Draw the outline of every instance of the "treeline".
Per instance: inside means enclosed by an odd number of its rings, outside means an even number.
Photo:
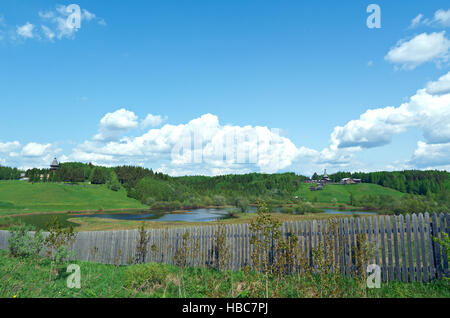
[[[360,179],[364,182],[376,184],[394,189],[406,193],[423,195],[432,194],[437,194],[450,187],[450,173],[445,171],[431,170],[422,171],[420,170],[406,170],[400,171],[387,172],[389,171],[371,172],[367,173],[363,172],[349,173],[351,172],[339,172],[328,176],[335,182],[339,182],[342,178],[346,178],[350,177]]]
[[[20,179],[20,175],[22,172],[22,171],[16,168],[12,168],[8,167],[0,166],[0,180],[16,180]]]
[[[203,206],[221,206],[230,205],[235,206],[244,211],[249,203],[254,203],[259,199],[263,199],[275,204],[278,203],[288,203],[294,200],[294,193],[302,182],[307,178],[293,173],[275,174],[268,174],[252,173],[241,175],[228,175],[212,177],[200,176],[168,177],[170,176],[147,176],[137,182],[135,187],[129,187],[129,191],[128,195],[148,205],[159,208],[193,208]]]

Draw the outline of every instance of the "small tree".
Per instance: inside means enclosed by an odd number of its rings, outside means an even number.
[[[135,261],[136,264],[140,264],[145,262],[146,257],[147,253],[147,245],[149,241],[149,235],[145,229],[145,222],[144,220],[139,229],[139,235],[137,241]]]
[[[51,273],[53,269],[53,265],[58,265],[70,259],[73,254],[70,250],[71,245],[72,245],[76,238],[76,234],[73,230],[72,224],[67,228],[63,228],[63,225],[59,221],[57,217],[53,217],[47,225],[48,230],[49,234],[45,239],[44,243],[47,248],[47,256],[52,260]]]
[[[242,213],[247,212],[249,205],[249,201],[247,199],[243,198],[240,198],[236,200],[236,206]]]

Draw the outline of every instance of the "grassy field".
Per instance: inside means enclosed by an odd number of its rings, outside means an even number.
[[[364,183],[347,185],[331,184],[325,185],[324,190],[312,191],[308,188],[313,185],[304,183],[300,185],[300,186],[296,193],[300,197],[309,202],[328,203],[332,203],[334,198],[336,199],[337,203],[348,204],[350,203],[351,192],[356,200],[360,199],[364,195],[389,195],[393,197],[398,198],[405,194],[393,189],[374,184]]]
[[[127,197],[125,189],[115,192],[109,189],[104,185],[78,184],[79,185],[48,183],[31,183],[20,181],[0,181],[0,216],[16,214],[25,214],[33,212],[53,212],[57,211],[62,212],[73,211],[117,209],[138,208],[148,208],[136,200]]]
[[[69,289],[66,285],[67,276],[66,265],[58,268],[58,274],[49,275],[51,271],[49,259],[30,259],[12,258],[4,251],[0,251],[0,297],[9,298],[47,297],[51,298],[68,297],[230,297],[296,297],[326,297],[330,295],[337,297],[446,297],[450,297],[450,291],[449,284],[441,281],[437,281],[427,284],[394,282],[383,284],[380,289],[367,289],[361,290],[356,280],[348,278],[340,280],[337,286],[330,286],[318,280],[310,280],[297,275],[288,275],[277,281],[270,279],[267,285],[268,289],[266,295],[266,285],[262,275],[256,273],[239,271],[235,272],[201,268],[182,268],[170,265],[152,264],[121,266],[99,264],[75,261],[71,262],[80,265],[81,273],[81,289]],[[329,286],[327,291],[324,286]]]

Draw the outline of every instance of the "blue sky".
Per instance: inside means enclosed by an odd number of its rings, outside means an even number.
[[[255,171],[273,172],[290,171],[307,174],[324,169],[353,171],[396,170],[408,168],[447,169],[450,165],[450,106],[448,97],[450,80],[444,77],[448,72],[450,13],[447,1],[409,1],[407,6],[398,1],[379,1],[373,2],[228,0],[224,1],[24,1],[2,0],[0,6],[0,103],[2,118],[0,129],[0,164],[21,167],[45,166],[55,155],[62,161],[83,161],[106,165],[135,164],[149,167],[172,174],[216,174]],[[250,143],[258,152],[256,162],[206,160],[213,145],[232,132],[243,132],[262,140],[269,139],[274,141],[268,147]],[[197,119],[203,137],[203,161],[193,163],[192,159],[177,160],[171,155],[177,141],[188,133]],[[56,19],[66,18],[63,7],[73,3],[80,7],[83,14],[80,29],[64,33]],[[381,8],[381,28],[368,29],[366,7],[374,2]],[[431,82],[444,87],[438,93],[422,92]],[[356,122],[369,109],[381,110]],[[148,113],[154,119],[142,124]],[[421,101],[413,104],[414,96]]]

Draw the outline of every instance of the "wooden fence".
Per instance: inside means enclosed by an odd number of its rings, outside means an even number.
[[[370,244],[374,246],[374,252],[369,262],[380,266],[383,281],[422,281],[427,282],[443,276],[449,276],[448,259],[443,248],[433,240],[433,236],[442,239],[442,233],[449,233],[450,214],[425,214],[416,215],[382,216],[339,218],[336,224],[338,229],[333,238],[335,244],[332,250],[325,250],[325,254],[333,255],[333,267],[343,274],[350,274],[355,267],[355,248],[358,244],[358,235],[364,234]],[[215,237],[219,231],[219,226],[199,226],[148,230],[148,239],[145,262],[174,263],[175,255],[187,245],[187,264],[191,266],[214,266],[217,255]],[[139,234],[138,230],[79,232],[72,247],[76,259],[111,264],[127,265],[134,261]],[[325,241],[329,224],[326,220],[308,220],[283,223],[281,229],[282,237],[297,236],[301,254],[314,266],[313,251]],[[251,257],[254,246],[250,243],[252,235],[249,224],[230,224],[224,226],[225,233],[226,249],[230,255],[225,265],[226,269],[237,270],[247,265],[252,265]],[[0,230],[0,249],[7,249],[9,232]],[[187,240],[185,233],[190,233]]]

